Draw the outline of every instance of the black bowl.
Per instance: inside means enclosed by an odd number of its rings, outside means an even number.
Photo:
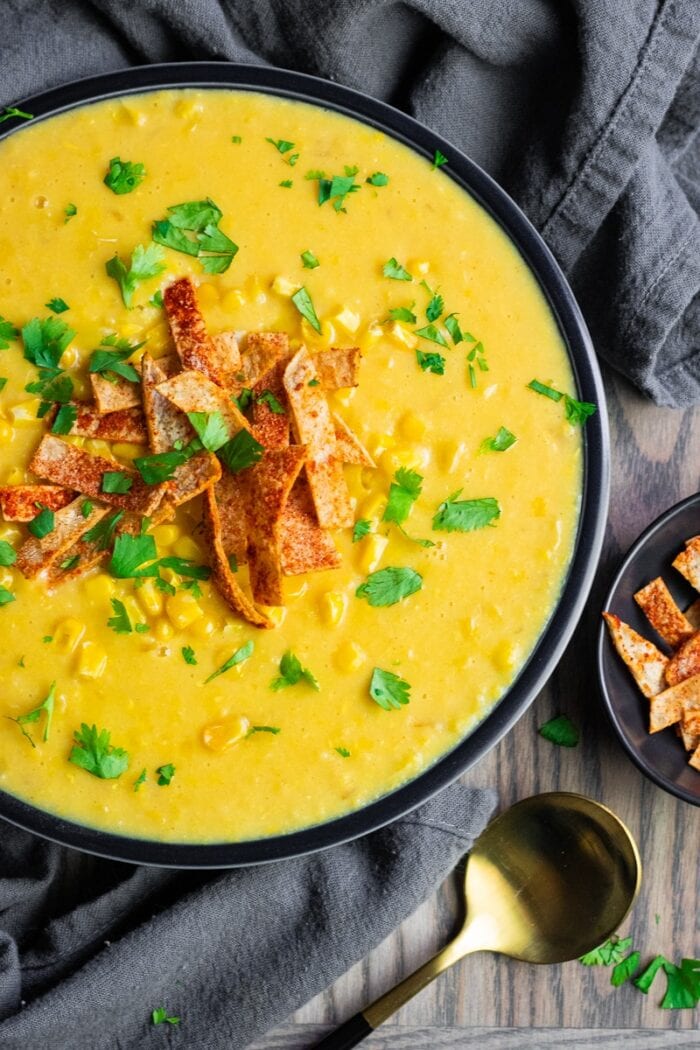
[[[534,274],[556,318],[569,353],[579,398],[598,404],[598,411],[585,425],[582,506],[574,555],[556,607],[532,654],[507,693],[468,737],[415,779],[357,811],[318,826],[258,840],[215,844],[163,843],[112,834],[74,823],[36,808],[11,795],[0,792],[0,816],[27,829],[70,846],[131,862],[196,868],[247,865],[282,859],[324,848],[370,832],[414,808],[453,781],[493,747],[525,711],[556,666],[580,617],[598,562],[607,513],[609,481],[609,441],[603,385],[589,334],[573,295],[557,263],[535,229],[504,191],[483,171],[442,137],[392,107],[332,82],[279,69],[221,63],[185,63],[137,67],[74,82],[21,102],[19,106],[40,120],[91,102],[152,90],[181,87],[222,88],[257,91],[320,106],[347,115],[384,132],[424,157],[432,158],[437,149],[450,158],[445,173],[468,191],[504,229]],[[23,122],[11,119],[1,125],[2,137],[17,130]]]
[[[606,625],[602,621],[599,634],[598,667],[600,685],[606,708],[614,729],[628,754],[644,774],[666,791],[691,804],[700,805],[700,773],[688,764],[688,755],[672,727],[652,735],[648,731],[648,703],[615,650]],[[685,610],[699,595],[671,565],[687,539],[700,533],[700,492],[670,508],[644,531],[626,555],[609,592],[604,608],[618,616],[650,641],[657,642],[655,633],[634,600],[634,593],[657,576],[662,576],[679,606]]]

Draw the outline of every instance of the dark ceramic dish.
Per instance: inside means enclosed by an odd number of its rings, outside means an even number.
[[[580,399],[597,403],[600,409],[585,426],[582,505],[574,556],[555,610],[534,651],[507,693],[470,735],[416,779],[355,812],[326,823],[284,835],[251,841],[207,844],[167,843],[120,836],[72,823],[0,791],[0,816],[36,833],[80,849],[132,862],[183,867],[213,867],[246,865],[282,859],[324,848],[370,832],[416,807],[451,782],[489,751],[523,714],[557,664],[581,614],[598,561],[607,512],[609,477],[608,429],[603,388],[590,337],[571,290],[549,250],[523,214],[493,180],[451,144],[411,118],[385,104],[331,82],[278,69],[215,63],[188,63],[133,68],[75,82],[18,103],[40,120],[77,107],[109,98],[167,88],[229,88],[277,95],[334,110],[378,129],[430,159],[437,148],[450,158],[446,173],[473,196],[504,229],[536,277],[556,319],[568,351]],[[22,121],[8,120],[1,126],[3,136],[21,131]]]
[[[648,731],[648,703],[615,650],[603,621],[600,628],[598,650],[598,667],[601,690],[610,720],[626,751],[643,773],[665,790],[687,802],[700,806],[700,773],[688,765],[688,755],[672,728],[650,735]],[[633,598],[634,593],[657,576],[663,577],[679,607],[684,610],[698,597],[697,593],[672,566],[673,559],[682,550],[685,540],[700,533],[700,494],[696,494],[669,509],[645,530],[627,554],[609,592],[604,609],[615,614],[656,645],[661,643]]]

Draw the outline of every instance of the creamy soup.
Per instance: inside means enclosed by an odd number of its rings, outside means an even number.
[[[142,346],[119,359],[127,364],[174,353],[161,295],[176,278],[191,276],[209,334],[250,332],[286,332],[291,350],[360,347],[359,383],[328,392],[327,402],[365,447],[375,466],[344,466],[353,522],[329,533],[340,557],[337,568],[284,577],[284,603],[264,610],[272,629],[252,627],[226,604],[213,581],[177,572],[177,565],[210,566],[200,497],[181,505],[173,519],[143,525],[156,541],[157,557],[187,559],[161,567],[160,579],[119,578],[106,560],[83,574],[65,558],[66,583],[22,575],[13,556],[31,536],[28,522],[0,521],[1,588],[0,788],[54,814],[113,832],[167,841],[231,841],[289,832],[354,810],[415,777],[472,731],[514,681],[553,611],[572,555],[581,497],[582,441],[574,381],[561,335],[536,281],[500,227],[449,177],[449,165],[434,165],[376,130],[320,108],[245,91],[159,91],[93,105],[21,129],[0,144],[0,373],[0,486],[46,483],[27,466],[44,435],[56,425],[55,378],[71,377],[74,401],[92,399],[88,367],[111,336]],[[210,227],[178,227],[192,254],[165,244],[152,253],[154,221],[185,214],[168,208],[209,199],[221,215]],[[52,374],[41,373],[28,323],[52,317],[73,331]],[[60,440],[114,461],[114,475],[150,452],[139,443],[69,435],[59,425]],[[373,604],[385,568],[398,569],[418,587],[384,605]],[[131,255],[138,244],[149,250],[144,265]],[[80,726],[111,734],[94,741]],[[235,577],[247,590],[247,565]]]

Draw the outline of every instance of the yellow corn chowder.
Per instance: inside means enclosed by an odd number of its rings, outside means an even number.
[[[486,212],[449,177],[449,157],[429,162],[375,129],[320,108],[249,92],[175,90],[101,102],[25,127],[0,143],[0,483],[11,507],[13,486],[46,485],[28,466],[46,433],[112,464],[101,480],[104,557],[86,570],[64,552],[48,574],[24,575],[17,557],[29,542],[46,554],[63,512],[38,499],[21,521],[9,509],[0,523],[0,617],[5,643],[0,654],[0,789],[59,816],[110,832],[163,841],[235,841],[289,832],[357,809],[420,774],[473,729],[512,684],[553,612],[572,555],[581,499],[582,425],[593,407],[580,404],[562,337],[537,283],[508,238]],[[138,381],[141,355],[166,361],[176,352],[162,297],[175,280],[191,277],[208,336],[235,331],[244,359],[247,332],[285,332],[292,355],[346,347],[362,351],[356,385],[328,389],[323,400],[366,452],[367,460],[342,466],[352,523],[326,531],[338,553],[338,567],[283,577],[283,603],[261,609],[272,628],[252,626],[227,603],[213,576],[200,495],[134,531],[152,539],[150,562],[123,564],[113,495],[153,451],[147,443],[70,434],[76,402],[92,402],[96,372],[115,385]],[[242,469],[212,444],[222,413],[213,411],[189,420],[224,472]],[[256,394],[244,385],[229,396],[248,420]],[[250,597],[249,567],[230,560],[236,583]],[[95,498],[81,485],[82,513],[95,513]],[[266,390],[272,412],[290,411]]]

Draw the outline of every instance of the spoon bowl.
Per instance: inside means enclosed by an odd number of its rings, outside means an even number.
[[[466,914],[464,925],[453,941],[427,963],[319,1044],[319,1050],[347,1050],[360,1042],[409,999],[450,966],[469,953],[489,949],[531,963],[559,963],[578,958],[607,940],[624,920],[638,893],[642,876],[641,861],[635,841],[624,823],[605,806],[577,793],[553,792],[534,796],[515,804],[489,824],[474,844],[467,863],[464,887]]]

